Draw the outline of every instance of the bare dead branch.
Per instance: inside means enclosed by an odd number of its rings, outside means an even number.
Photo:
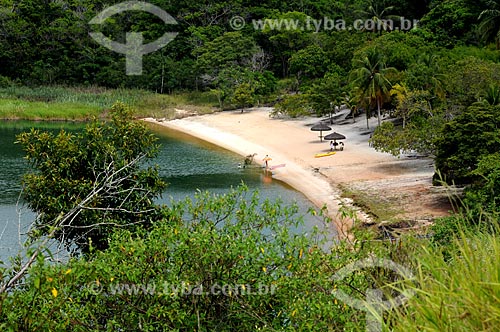
[[[83,210],[102,210],[108,212],[114,212],[116,211],[137,214],[135,213],[143,213],[152,211],[155,209],[149,209],[142,211],[131,211],[121,208],[123,200],[119,208],[98,208],[86,206],[97,196],[103,194],[112,197],[117,197],[117,190],[122,182],[128,179],[128,175],[121,175],[128,169],[139,163],[146,155],[142,154],[117,170],[114,170],[114,161],[112,160],[104,167],[104,171],[99,174],[94,173],[95,177],[94,185],[90,193],[67,213],[58,216],[50,227],[50,231],[37,246],[34,251],[28,259],[12,277],[0,285],[0,294],[3,294],[13,287],[26,273],[36,259],[45,249],[48,243],[59,230],[69,227],[83,229],[89,228],[90,229],[105,225],[119,227],[124,227],[141,223],[141,221],[125,224],[121,224],[110,222],[97,223],[86,226],[78,226],[72,225],[74,221]],[[128,189],[131,190],[127,198],[135,189],[140,190],[136,187]],[[63,232],[63,238],[65,233]]]

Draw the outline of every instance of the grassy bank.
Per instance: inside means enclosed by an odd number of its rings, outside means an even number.
[[[87,88],[63,87],[29,87],[14,86],[0,89],[0,119],[59,120],[84,120],[94,116],[104,116],[115,101],[122,101],[135,109],[138,116],[144,117],[149,116],[171,118],[178,116],[177,109],[184,110],[190,113],[204,114],[213,111],[218,100],[206,93],[198,92],[181,93],[170,95],[163,95],[143,90],[109,89],[94,87]]]
[[[414,284],[415,296],[410,299],[406,306],[399,307],[391,313],[390,318],[387,323],[387,330],[396,331],[498,331],[500,324],[500,240],[497,227],[495,234],[481,232],[470,229],[463,230],[449,246],[438,245],[434,246],[424,243],[416,249],[413,255],[416,265],[414,269],[416,280]]]

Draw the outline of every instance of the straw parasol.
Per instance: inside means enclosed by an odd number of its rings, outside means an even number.
[[[330,134],[329,134],[324,137],[325,140],[332,140],[336,141],[337,140],[342,140],[347,138],[343,135],[339,133],[335,132],[334,132]]]
[[[329,126],[321,122],[318,123],[311,127],[311,131],[320,131],[320,136],[319,134],[320,140],[321,142],[323,138],[322,131],[328,131],[332,130]]]

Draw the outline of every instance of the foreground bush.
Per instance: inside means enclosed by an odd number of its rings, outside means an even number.
[[[391,250],[382,247],[340,243],[330,250],[331,239],[311,230],[304,232],[296,206],[285,207],[280,202],[260,201],[257,194],[250,194],[242,188],[222,196],[212,196],[208,193],[199,194],[196,199],[174,204],[171,210],[165,212],[169,220],[155,222],[150,232],[124,230],[114,234],[106,251],[92,251],[88,256],[72,259],[65,263],[48,263],[41,254],[25,279],[8,293],[3,294],[0,310],[0,330],[85,331],[107,330],[112,331],[247,331],[266,330],[309,331],[364,330],[365,315],[336,299],[331,291],[340,288],[358,298],[368,288],[376,288],[393,277],[387,271],[375,269],[354,273],[344,280],[333,282],[332,277],[339,269],[371,253],[391,255]]]

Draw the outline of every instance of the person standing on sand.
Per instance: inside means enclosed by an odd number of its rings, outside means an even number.
[[[264,159],[263,157],[263,161],[265,162],[265,167],[267,170],[268,166],[268,161],[273,159],[271,158],[267,155],[266,155]]]

